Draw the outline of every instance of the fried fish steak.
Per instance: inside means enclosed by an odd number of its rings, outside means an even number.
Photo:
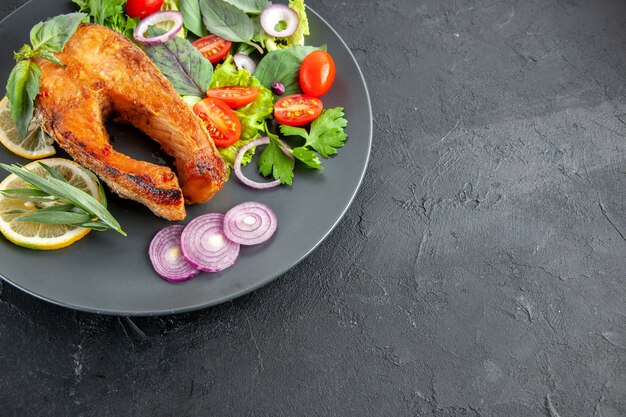
[[[117,194],[144,204],[157,215],[170,220],[181,220],[185,218],[185,203],[190,204],[207,202],[225,184],[226,168],[205,128],[143,51],[118,33],[99,25],[82,24],[57,57],[65,66],[61,66],[41,59],[37,60],[42,72],[40,92],[36,100],[36,117],[43,129],[51,135],[61,147],[83,166],[93,171]],[[174,158],[175,174],[170,168],[136,160],[113,150],[104,123],[110,117],[137,127],[158,143],[166,153]]]

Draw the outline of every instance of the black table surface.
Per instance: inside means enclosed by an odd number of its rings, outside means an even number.
[[[47,304],[0,282],[0,416],[579,416],[614,417],[626,415],[626,3],[622,0],[399,0],[393,1],[311,0],[307,3],[329,21],[349,45],[361,66],[370,90],[374,115],[373,149],[369,169],[354,204],[329,238],[305,261],[269,285],[240,299],[206,310],[174,316],[132,319],[81,313]],[[25,1],[2,1],[2,18]]]

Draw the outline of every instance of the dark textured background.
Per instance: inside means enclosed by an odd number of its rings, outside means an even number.
[[[0,282],[0,416],[86,416],[575,416],[616,417],[626,415],[626,96],[626,2],[619,0],[487,0],[359,1],[311,0],[307,2],[333,25],[355,53],[369,85],[374,113],[374,141],[369,172],[353,206],[329,239],[299,266],[259,291],[216,308],[172,317],[131,319],[84,314],[49,305]],[[1,17],[24,1],[2,1]]]

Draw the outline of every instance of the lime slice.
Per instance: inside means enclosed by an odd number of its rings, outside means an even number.
[[[0,101],[0,142],[9,150],[15,154],[24,158],[31,159],[39,159],[53,155],[57,152],[53,146],[53,139],[44,132],[37,123],[33,120],[29,127],[27,136],[23,139],[19,134],[11,117],[7,96]]]
[[[32,249],[47,250],[63,248],[77,241],[89,233],[90,229],[75,226],[43,224],[30,222],[13,221],[18,217],[24,214],[5,214],[12,210],[35,210],[34,203],[13,199],[0,194],[0,232],[10,241],[17,245]],[[72,185],[86,192],[105,205],[105,202],[100,184],[95,175],[71,160],[59,158],[51,158],[33,162],[23,167],[45,177],[49,174],[38,162],[43,163],[58,170],[68,181]],[[28,188],[27,183],[13,174],[11,174],[0,183],[0,190]],[[63,204],[64,200],[59,202],[45,204]]]

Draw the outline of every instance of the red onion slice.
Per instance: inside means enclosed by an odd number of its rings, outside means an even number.
[[[186,262],[181,253],[181,235],[185,226],[179,225],[174,225],[162,229],[155,235],[150,244],[149,249],[149,256],[154,269],[164,279],[171,282],[180,282],[188,280],[199,273],[199,270]]]
[[[203,271],[212,272],[218,272],[223,270],[234,264],[239,254],[240,245],[228,239],[224,234],[223,226],[224,224],[224,215],[220,213],[210,213],[194,218],[184,229],[181,236],[181,244],[182,254],[185,260],[195,267]]]
[[[234,162],[234,168],[235,174],[240,181],[246,185],[252,188],[257,189],[266,189],[274,187],[280,185],[280,180],[276,180],[268,182],[262,183],[254,181],[248,178],[243,174],[241,166],[241,162],[243,157],[248,150],[254,147],[261,145],[265,145],[269,144],[270,140],[268,137],[262,137],[252,141],[241,147],[236,156]]]
[[[286,37],[291,35],[298,29],[299,23],[299,16],[295,11],[284,4],[272,4],[264,9],[260,17],[260,22],[265,32],[271,36],[278,37]],[[275,27],[284,25],[286,27],[281,30]]]
[[[244,202],[230,209],[224,216],[224,233],[227,238],[234,242],[244,245],[255,245],[266,241],[275,233],[278,223],[277,217],[273,211],[267,206],[258,202]]]
[[[257,64],[253,59],[246,55],[237,53],[233,57],[236,67],[240,69],[244,69],[248,71],[252,76],[256,70]]]
[[[134,30],[133,35],[136,40],[145,44],[158,44],[163,43],[173,38],[183,27],[183,17],[181,13],[176,11],[162,11],[160,12],[156,12],[148,16],[139,22]],[[161,35],[153,37],[145,37],[145,34],[149,27],[165,21],[174,21],[174,27],[167,32]]]

